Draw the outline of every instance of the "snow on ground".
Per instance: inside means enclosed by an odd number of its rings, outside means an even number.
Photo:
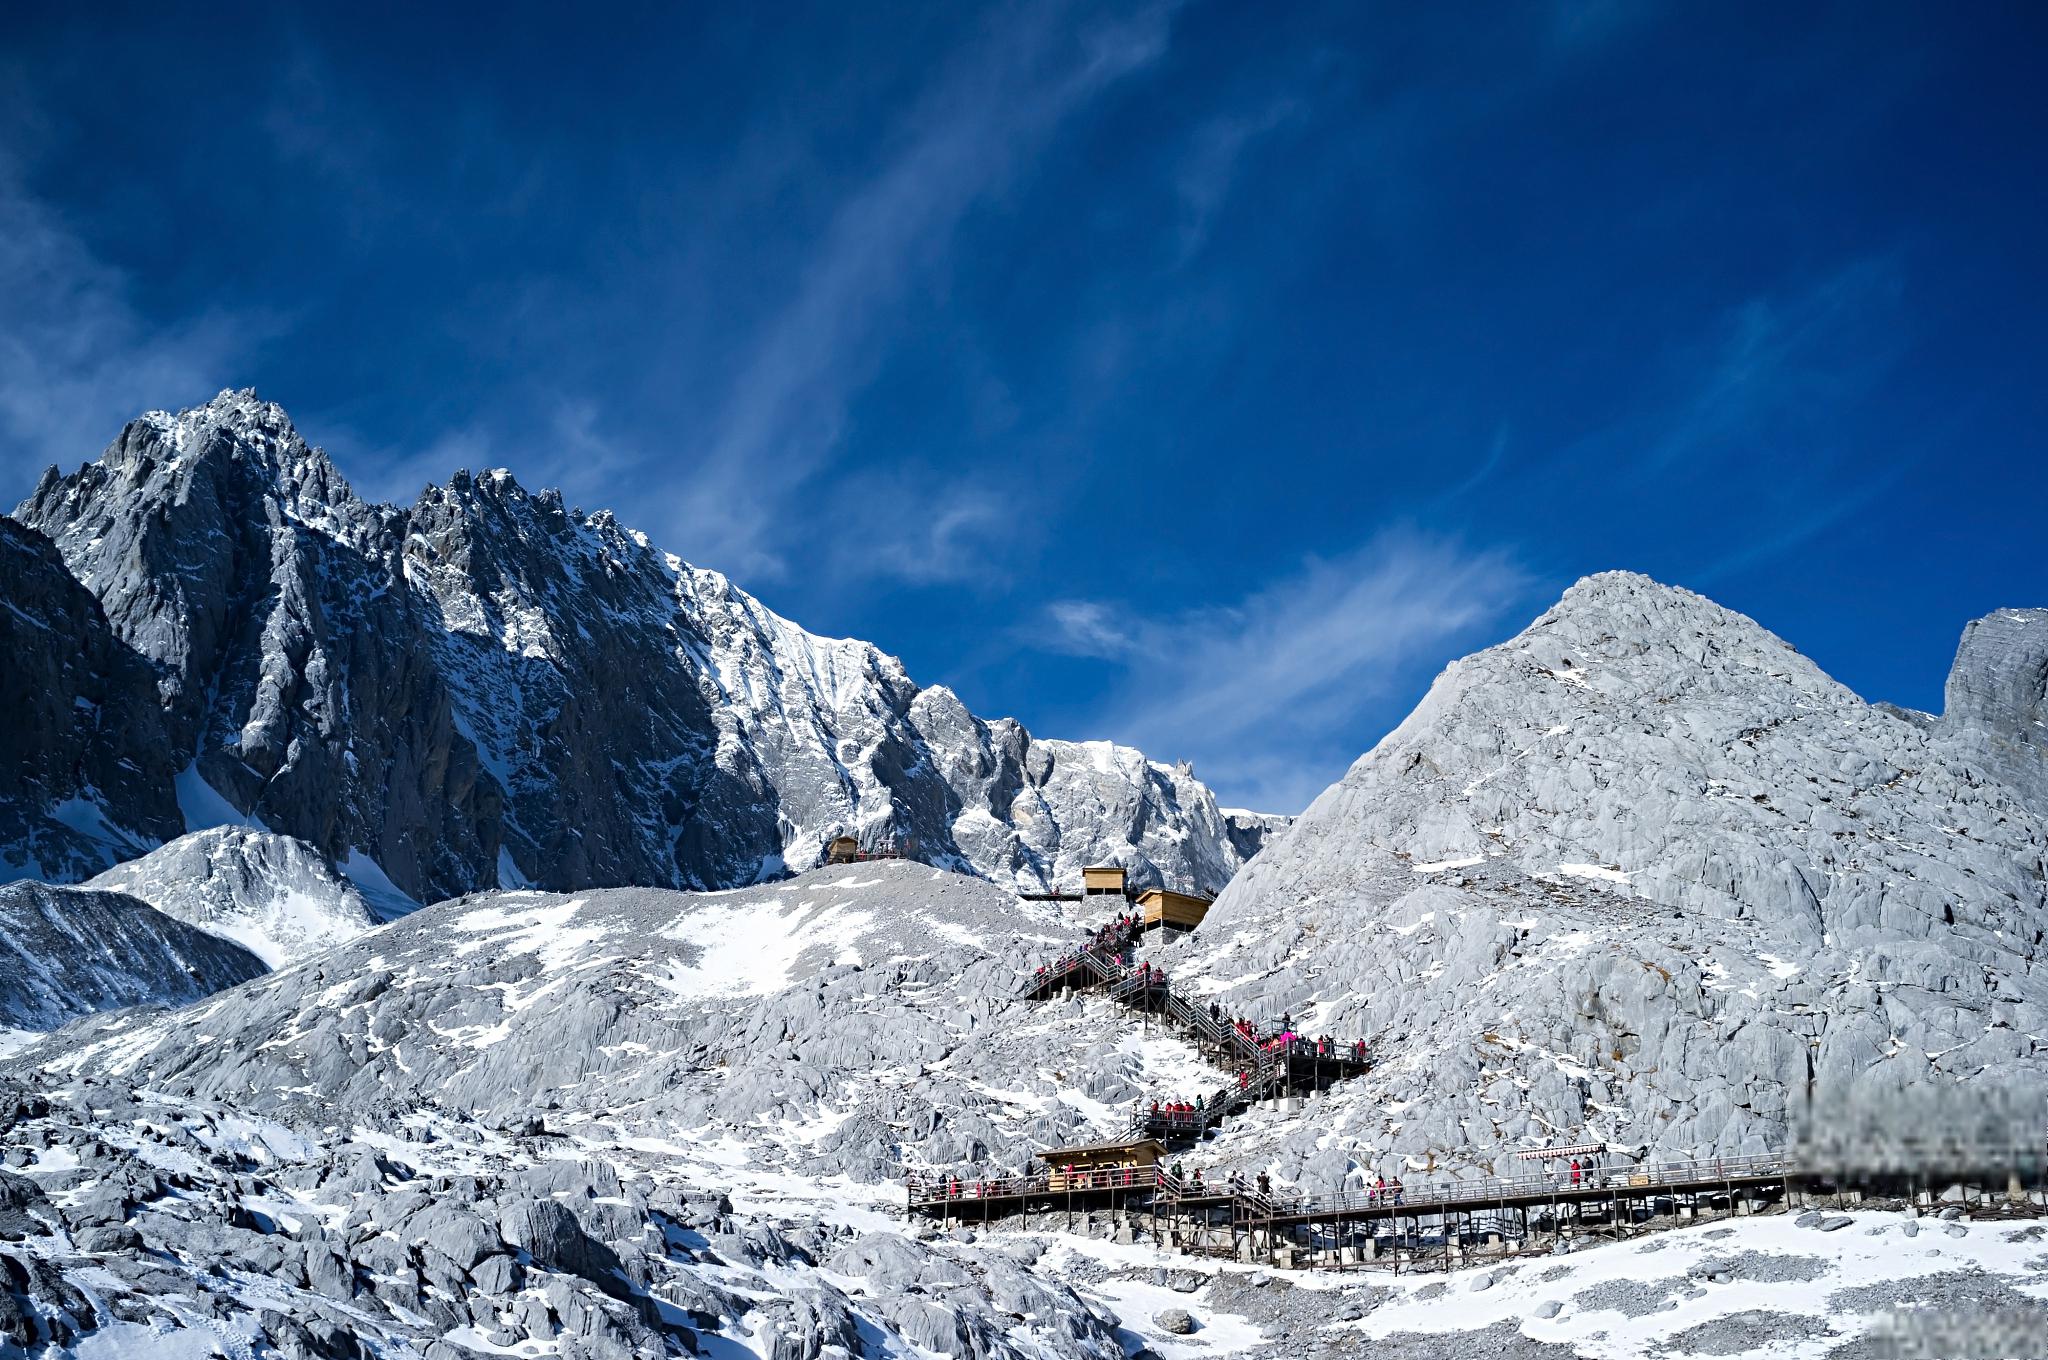
[[[1556,867],[1559,873],[1571,877],[1611,882],[1625,885],[1629,883],[1631,874],[1619,869],[1595,864],[1577,863],[1561,863]]]
[[[340,867],[362,895],[385,920],[393,920],[417,910],[422,904],[394,884],[375,860],[360,850],[352,848]]]
[[[1795,1216],[1778,1214],[1657,1233],[1631,1243],[1601,1246],[1560,1259],[1536,1258],[1512,1265],[1473,1268],[1448,1275],[1395,1277],[1382,1281],[1400,1292],[1360,1321],[1337,1326],[1376,1339],[1399,1333],[1463,1333],[1508,1321],[1534,1340],[1569,1344],[1584,1356],[1633,1360],[1720,1319],[1756,1312],[1831,1320],[1837,1335],[1781,1343],[1771,1354],[1788,1357],[1820,1356],[1872,1323],[1874,1314],[1850,1315],[1830,1307],[1830,1297],[1842,1290],[1977,1269],[2004,1277],[2022,1294],[2048,1301],[2048,1244],[2040,1222],[1985,1222],[1954,1225],[1919,1219],[1916,1236],[1906,1236],[1908,1219],[1896,1212],[1844,1213],[1850,1224],[1832,1233],[1797,1226]],[[1555,1318],[1540,1318],[1537,1311],[1552,1300],[1563,1304]],[[1734,1276],[1723,1283],[1709,1277],[1714,1269]]]
[[[174,777],[174,793],[188,833],[217,826],[246,826],[261,830],[268,830],[261,819],[241,813],[209,784],[199,772],[195,761]]]
[[[801,958],[816,951],[830,953],[834,962],[861,963],[857,942],[875,919],[872,911],[854,909],[850,902],[824,902],[821,895],[808,895],[796,904],[757,900],[689,910],[662,934],[700,948],[703,953],[693,965],[672,965],[660,983],[674,992],[691,996],[766,996],[788,988]]]
[[[1135,1056],[1143,1073],[1139,1083],[1147,1093],[1144,1099],[1181,1100],[1191,1102],[1198,1096],[1206,1097],[1228,1079],[1224,1073],[1189,1043],[1170,1034],[1132,1027],[1117,1044],[1117,1051]]]
[[[1627,1243],[1590,1245],[1564,1256],[1541,1255],[1454,1271],[1401,1275],[1380,1271],[1286,1271],[1062,1234],[1023,1234],[1047,1248],[1041,1271],[1081,1279],[1108,1272],[1108,1278],[1078,1287],[1115,1313],[1132,1349],[1146,1345],[1168,1360],[1241,1353],[1278,1344],[1299,1351],[1353,1337],[1363,1350],[1390,1337],[1440,1336],[1445,1357],[1472,1353],[1470,1336],[1501,1325],[1538,1342],[1562,1344],[1590,1360],[1630,1360],[1675,1346],[1715,1354],[1769,1354],[1782,1360],[1816,1360],[1849,1339],[1883,1325],[1893,1308],[1922,1313],[1915,1300],[1939,1297],[1940,1277],[1994,1278],[2025,1298],[2048,1302],[2048,1226],[2037,1220],[1945,1223],[1880,1210],[1827,1215],[1849,1221],[1837,1231],[1800,1227],[1791,1214],[1774,1214],[1657,1232]],[[1187,1310],[1197,1326],[1190,1337],[1167,1335],[1152,1320],[1169,1307]],[[1183,1289],[1164,1283],[1179,1275]]]
[[[1236,1354],[1255,1349],[1267,1340],[1261,1328],[1242,1315],[1210,1312],[1196,1299],[1165,1286],[1124,1278],[1115,1278],[1082,1288],[1082,1294],[1107,1307],[1116,1315],[1127,1347],[1133,1351],[1144,1346],[1167,1360],[1193,1360],[1197,1357]],[[1160,1330],[1154,1320],[1163,1310],[1182,1309],[1197,1319],[1197,1331],[1184,1337]]]

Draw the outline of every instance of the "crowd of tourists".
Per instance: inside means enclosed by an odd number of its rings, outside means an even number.
[[[1083,954],[1093,952],[1115,967],[1122,968],[1126,962],[1124,951],[1142,930],[1142,919],[1137,913],[1123,913],[1092,933],[1086,944],[1060,957],[1051,964],[1040,964],[1035,971],[1035,981],[1043,983],[1050,977],[1060,977],[1080,966]],[[1159,985],[1164,985],[1165,975],[1161,972],[1157,974]]]

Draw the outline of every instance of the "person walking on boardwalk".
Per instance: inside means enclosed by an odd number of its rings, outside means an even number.
[[[1570,1163],[1570,1181],[1572,1185],[1576,1186],[1582,1183],[1582,1165],[1578,1158],[1573,1158]]]

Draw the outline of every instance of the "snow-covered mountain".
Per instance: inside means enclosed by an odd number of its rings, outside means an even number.
[[[363,880],[374,870],[420,901],[498,885],[726,887],[817,864],[829,837],[850,832],[872,846],[913,841],[923,858],[1017,886],[1071,882],[1082,863],[1123,861],[1137,879],[1220,889],[1264,835],[1258,818],[1229,822],[1191,773],[1107,744],[1037,740],[1014,721],[978,719],[946,688],[916,686],[897,661],[866,642],[820,638],[779,617],[717,573],[688,565],[604,512],[586,515],[501,473],[458,474],[405,509],[365,503],[277,407],[241,391],[176,415],[154,412],[132,423],[99,460],[66,477],[50,470],[14,516],[50,538],[74,577],[103,611],[114,657],[60,693],[97,703],[100,671],[138,654],[151,671],[164,731],[122,779],[60,776],[66,752],[30,753],[24,787],[6,790],[10,855],[50,876],[108,864],[177,833],[166,800],[174,782],[184,830],[237,819],[304,840]],[[118,731],[73,737],[105,765],[126,759]],[[47,553],[26,565],[38,581],[51,575]],[[98,838],[49,830],[78,824]]]
[[[892,1216],[906,1166],[1019,1167],[1040,1146],[1119,1131],[1133,1100],[1200,1090],[1221,1074],[1097,994],[1025,1004],[1015,990],[1037,960],[1071,945],[1104,909],[1023,901],[986,880],[901,861],[846,866],[728,892],[509,890],[449,900],[193,1005],[86,1016],[27,1049],[0,1073],[0,1140],[19,1177],[0,1176],[0,1233],[17,1212],[13,1295],[39,1320],[121,1354],[652,1355],[746,1351],[773,1360],[933,1353],[1024,1360],[1328,1353],[1633,1355],[1661,1345],[1732,1352],[1879,1336],[1885,1308],[1926,1304],[2007,1311],[2038,1331],[2038,1228],[1949,1224],[1939,1237],[1877,1212],[1826,1238],[1787,1218],[1749,1219],[1446,1282],[1269,1281],[1252,1269],[1079,1235],[999,1229],[940,1237]],[[1686,592],[1620,573],[1587,580],[1517,638],[1450,666],[1416,712],[1258,856],[1191,937],[1155,950],[1180,986],[1313,1030],[1371,1033],[1379,1067],[1294,1109],[1262,1108],[1231,1118],[1196,1163],[1309,1188],[1497,1169],[1515,1146],[1588,1136],[1670,1157],[1778,1145],[1808,1085],[1882,1093],[2041,1070],[2044,818],[2033,788],[2035,615],[2006,612],[1968,632],[1941,718],[1867,706],[1756,624]],[[1164,1330],[1169,1306],[1200,1318],[1187,1341]],[[1483,1298],[1444,1309],[1444,1286]]]
[[[17,882],[0,885],[0,1030],[47,1031],[90,1013],[132,1006],[181,1006],[265,973],[262,961],[239,945],[158,912],[140,900],[114,892]]]
[[[2048,773],[2040,739],[2048,611],[2000,611],[1965,633],[1940,719],[1867,704],[1755,622],[1686,591],[1615,572],[1583,580],[1517,638],[1450,665],[1415,711],[1240,874],[1168,964],[1242,1008],[1287,1008],[1313,1028],[1373,1034],[1381,1069],[1330,1099],[1325,1117],[1264,1150],[1283,1179],[1327,1186],[1394,1156],[1416,1165],[1494,1165],[1513,1146],[1590,1139],[1685,1156],[1749,1152],[1782,1145],[1804,1096],[1871,1103],[1918,1084],[2047,1075]]]
[[[630,888],[555,894],[519,889],[444,901],[210,1002],[164,1015],[110,1015],[59,1036],[66,1069],[126,1079],[146,1072],[151,1088],[183,1098],[231,1098],[240,1109],[303,1127],[394,1119],[422,1109],[514,1127],[545,1107],[551,1118],[618,1133],[742,1129],[754,1165],[875,1180],[907,1164],[939,1166],[997,1158],[1022,1166],[1036,1147],[1087,1135],[1104,1116],[1119,1119],[1145,1089],[1189,1085],[1200,1063],[1177,1040],[1126,1045],[1119,1016],[1099,1007],[1019,1002],[1014,995],[1035,962],[1080,937],[1074,908],[1025,900],[982,880],[901,860],[819,869],[784,882],[711,894]]]
[[[241,944],[273,969],[336,946],[381,924],[385,918],[348,878],[331,868],[314,849],[293,838],[238,827],[221,827],[188,834],[89,880],[84,886],[131,896],[174,918]]]

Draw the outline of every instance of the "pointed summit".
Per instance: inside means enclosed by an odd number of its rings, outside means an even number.
[[[1986,742],[1985,728],[2017,735],[2039,715],[2048,611],[2002,611],[1966,633],[1947,717],[1929,724],[1866,703],[1754,621],[1697,595],[1629,573],[1607,573],[1582,581],[1517,637],[1451,664],[1414,712],[1230,883],[1203,926],[1211,945],[1175,971],[1211,980],[1232,1009],[1288,1009],[1338,1033],[1363,1025],[1383,1033],[1384,1106],[1403,1110],[1409,1154],[1499,1160],[1526,1140],[1583,1141],[1693,1155],[1737,1155],[1784,1144],[1795,1097],[1815,1091],[1885,1098],[1906,1087],[1996,1069],[2048,1074],[2048,1057],[1998,1014],[2048,1014],[2036,956],[2047,921],[2048,806],[1992,755],[2026,748]],[[1342,1179],[1326,1135],[1378,1137],[1376,1113],[1346,1128],[1317,1130],[1280,1150],[1281,1174],[1330,1185]]]
[[[867,641],[821,638],[777,614],[716,572],[689,566],[604,510],[585,516],[552,491],[527,492],[507,470],[456,473],[405,510],[364,503],[277,406],[244,389],[175,415],[158,411],[133,422],[100,460],[42,484],[20,514],[55,541],[69,569],[97,595],[118,638],[153,663],[185,799],[302,838],[330,860],[372,864],[402,892],[424,899],[509,884],[730,887],[817,864],[832,827],[866,825],[919,845],[930,862],[1035,890],[1076,880],[1080,866],[1114,856],[1142,879],[1220,888],[1249,852],[1196,779],[1120,749],[1113,758],[972,716],[950,696],[927,698],[897,660]]]

